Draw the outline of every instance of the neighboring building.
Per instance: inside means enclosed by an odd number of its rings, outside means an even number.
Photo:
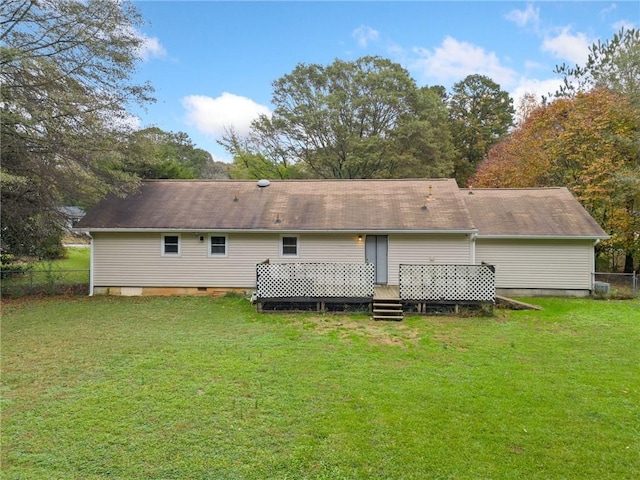
[[[57,209],[64,217],[66,221],[66,228],[69,232],[76,228],[76,224],[85,216],[85,211],[79,207],[75,206],[65,206]]]
[[[256,287],[256,264],[263,262],[374,263],[376,284],[398,285],[399,264],[493,264],[496,268],[496,285],[499,293],[585,295],[592,290],[594,266],[594,244],[608,237],[566,188],[473,190],[459,189],[453,179],[427,180],[328,180],[252,181],[145,181],[138,192],[125,198],[107,197],[82,219],[76,227],[88,230],[92,237],[91,294],[217,294],[232,290],[249,292]]]

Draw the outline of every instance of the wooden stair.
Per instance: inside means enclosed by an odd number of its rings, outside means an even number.
[[[398,299],[374,299],[373,304],[373,320],[384,320],[403,321],[403,309],[401,301]]]

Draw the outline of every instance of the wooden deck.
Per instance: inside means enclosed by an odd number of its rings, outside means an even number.
[[[399,290],[399,286],[395,285],[374,285],[374,301],[391,300],[400,300]]]

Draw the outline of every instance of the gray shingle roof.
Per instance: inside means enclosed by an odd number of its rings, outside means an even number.
[[[479,236],[529,236],[606,238],[607,235],[570,192],[567,188],[561,187],[546,188],[514,189],[461,189],[460,192],[479,231]]]
[[[255,181],[145,181],[138,192],[124,199],[109,197],[101,202],[83,218],[80,227],[95,229],[166,229],[308,231],[474,231],[475,228],[454,180],[440,179],[436,180],[338,180],[272,181],[268,187],[259,187]]]
[[[453,179],[417,180],[305,180],[271,181],[268,187],[259,187],[255,181],[208,180],[181,181],[173,180],[145,181],[137,192],[125,198],[107,197],[82,219],[78,227],[93,230],[246,230],[291,232],[318,231],[387,232],[403,231],[426,232],[476,232],[489,236],[535,236],[603,238],[607,236],[566,188],[530,189],[490,189],[460,190]]]

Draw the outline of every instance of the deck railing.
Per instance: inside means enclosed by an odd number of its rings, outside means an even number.
[[[406,264],[401,264],[399,272],[399,290],[401,299],[411,301],[454,302],[493,302],[495,298],[495,268],[490,265],[444,265],[428,264],[424,265]]]
[[[374,291],[374,265],[370,263],[265,263],[257,265],[257,298],[262,299],[289,298],[372,298]]]

